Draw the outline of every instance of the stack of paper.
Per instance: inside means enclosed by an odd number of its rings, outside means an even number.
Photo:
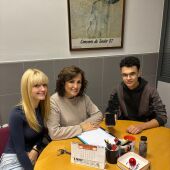
[[[106,147],[106,145],[105,140],[106,140],[110,141],[108,142],[112,144],[116,143],[114,141],[115,137],[112,135],[108,133],[108,132],[101,128],[100,128],[93,130],[84,132],[81,134],[77,136],[82,142],[86,144],[98,146],[102,146]]]

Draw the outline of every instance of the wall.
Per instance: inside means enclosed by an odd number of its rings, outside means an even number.
[[[113,89],[121,79],[119,72],[119,63],[123,56],[118,56],[110,57],[105,56],[101,57],[78,58],[72,59],[61,59],[41,61],[33,61],[14,63],[10,63],[0,64],[0,76],[1,80],[0,87],[1,85],[0,92],[0,124],[8,122],[8,117],[9,113],[14,105],[18,103],[20,99],[20,79],[24,71],[28,68],[38,68],[44,71],[48,75],[50,82],[49,90],[50,89],[50,94],[54,93],[56,79],[59,72],[63,67],[71,65],[77,65],[85,71],[88,82],[88,86],[87,93],[98,107],[103,111],[106,109],[107,103],[109,96]],[[155,85],[156,83],[156,73],[157,69],[158,53],[151,53],[149,54],[139,54],[135,56],[138,56],[141,62],[141,68],[143,76],[146,79],[152,84]]]
[[[170,107],[169,103],[170,99],[170,92],[169,94],[170,88],[170,83],[169,83],[158,81],[158,87],[157,88],[162,100],[166,106],[167,114],[168,114],[168,118],[170,118]],[[166,126],[170,128],[170,119],[168,119],[168,121],[166,125]]]
[[[33,67],[39,68],[44,71],[48,76],[50,80],[50,93],[54,93],[56,77],[62,67],[73,64],[81,67],[85,72],[89,83],[87,93],[101,110],[104,111],[106,107],[108,98],[113,88],[121,79],[120,77],[118,64],[123,56],[132,54],[138,56],[141,61],[143,76],[154,85],[156,84],[156,79],[158,55],[161,29],[163,6],[164,0],[126,0],[124,40],[124,47],[120,49],[85,51],[69,52],[68,30],[67,1],[45,0],[0,0],[0,77],[1,81],[0,86],[0,123],[6,123],[8,119],[8,115],[12,107],[20,101],[20,79],[26,68]]]
[[[37,60],[63,58],[96,57],[133,54],[154,53],[159,51],[159,46],[161,27],[163,6],[164,0],[126,0],[125,16],[124,43],[124,49],[86,51],[82,52],[69,52],[68,27],[67,0],[62,1],[50,0],[0,0],[0,62],[8,62]]]

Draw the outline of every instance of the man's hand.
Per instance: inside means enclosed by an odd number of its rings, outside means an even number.
[[[141,124],[135,125],[130,125],[127,129],[126,131],[129,133],[133,134],[137,134],[141,132],[146,129],[154,128],[159,126],[159,124],[157,120],[155,119],[153,119],[149,121]]]
[[[137,134],[143,131],[144,129],[144,128],[143,124],[138,124],[140,125],[131,125],[127,128],[127,132],[133,134]]]

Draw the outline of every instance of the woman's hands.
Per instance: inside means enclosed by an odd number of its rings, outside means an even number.
[[[99,128],[99,124],[97,124],[89,122],[84,122],[80,124],[81,127],[83,131],[87,131],[92,130]]]
[[[33,149],[29,152],[28,151],[28,156],[30,160],[33,165],[36,163],[39,153]]]

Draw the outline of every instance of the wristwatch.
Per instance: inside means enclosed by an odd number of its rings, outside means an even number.
[[[39,154],[40,150],[40,147],[37,146],[39,145],[34,145],[33,148],[33,150],[37,151]]]

